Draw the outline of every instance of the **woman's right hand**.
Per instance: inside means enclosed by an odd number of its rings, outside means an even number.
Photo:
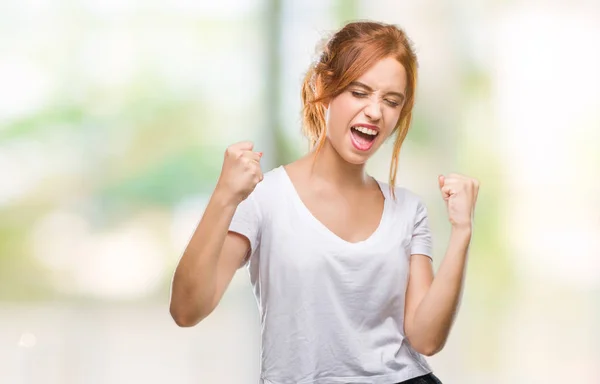
[[[188,327],[196,324],[210,314],[218,304],[232,278],[251,248],[249,242],[241,236],[233,235],[229,232],[230,224],[240,202],[247,198],[263,178],[259,162],[262,154],[252,151],[254,145],[250,142],[243,142],[229,146],[225,152],[221,173],[215,189],[189,242],[178,264],[172,281],[170,312],[177,325]]]
[[[217,191],[229,201],[234,204],[238,204],[247,198],[259,182],[264,178],[260,166],[260,160],[262,152],[253,152],[253,143],[247,141],[234,144],[228,147],[225,152],[223,164],[220,176],[215,191]]]

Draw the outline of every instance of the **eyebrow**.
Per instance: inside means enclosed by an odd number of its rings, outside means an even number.
[[[349,84],[349,86],[354,86],[362,88],[370,92],[373,92],[373,89],[369,86],[365,84],[358,81],[354,81]],[[391,91],[392,92],[388,92],[385,94],[397,96],[398,97],[403,101],[405,100],[405,95],[399,92]]]

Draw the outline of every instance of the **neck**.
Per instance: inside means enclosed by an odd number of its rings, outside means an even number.
[[[365,164],[351,164],[344,160],[331,145],[328,139],[318,153],[313,150],[306,156],[306,160],[310,162],[311,172],[309,176],[324,180],[327,180],[334,185],[341,188],[359,188],[363,187],[369,183],[370,177],[366,174]]]

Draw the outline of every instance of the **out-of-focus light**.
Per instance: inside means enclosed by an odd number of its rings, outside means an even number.
[[[31,244],[34,256],[45,266],[54,271],[68,271],[76,263],[78,256],[84,254],[86,242],[89,235],[89,226],[87,221],[82,217],[73,213],[59,210],[48,214],[37,221],[34,226],[31,235]]]
[[[108,32],[96,33],[91,35],[87,44],[83,46],[80,58],[81,62],[80,68],[83,72],[85,78],[91,82],[96,86],[104,87],[111,86],[121,86],[127,84],[139,70],[138,65],[138,48],[139,44],[133,37],[130,31],[110,30]]]
[[[84,254],[79,255],[75,276],[76,285],[81,292],[100,297],[119,299],[132,299],[142,297],[155,289],[162,279],[165,265],[163,249],[160,243],[150,231],[138,225],[126,225],[106,234],[95,235],[88,238]]]
[[[48,157],[48,153],[44,151],[44,146],[40,142],[25,140],[14,140],[0,147],[0,173],[6,182],[0,183],[0,206],[10,203],[13,199],[18,198],[32,189],[45,177],[49,169],[54,162],[53,156]],[[3,102],[0,98],[0,106]]]
[[[42,107],[47,101],[52,89],[52,85],[49,76],[34,61],[18,55],[4,55],[0,61],[0,123],[5,121],[32,113]]]
[[[600,187],[600,182],[591,176],[600,173],[600,163],[586,160],[596,158],[600,118],[600,49],[600,25],[597,14],[584,12],[576,7],[540,6],[530,5],[508,14],[500,24],[496,36],[496,55],[492,72],[498,121],[499,145],[507,178],[509,196],[505,196],[507,215],[508,242],[516,251],[515,263],[526,277],[537,276],[552,283],[592,290],[600,285],[600,247],[598,236],[600,225],[589,213],[600,211],[600,201],[591,198],[591,190]]]
[[[33,348],[37,344],[37,340],[36,336],[32,333],[28,332],[24,332],[21,336],[18,342],[18,346],[20,347],[27,348]]]
[[[211,1],[175,0],[168,3],[156,2],[148,2],[139,0],[131,1],[107,0],[83,0],[82,3],[86,10],[95,14],[106,15],[120,15],[128,13],[138,12],[141,10],[152,10],[166,12],[184,12],[187,14],[204,16],[212,18],[223,16],[245,14],[257,8],[263,2],[256,0],[233,0]]]
[[[55,285],[57,289],[68,293],[88,295],[104,298],[123,299],[132,299],[141,297],[153,291],[161,283],[166,267],[165,248],[155,234],[140,221],[133,220],[106,233],[92,233],[86,219],[71,212],[58,211],[50,214],[37,222],[32,232],[32,244],[34,255],[45,265],[55,273]]]
[[[69,138],[68,129],[64,130],[65,126],[49,125],[44,128],[55,132],[45,137],[38,136],[38,140],[28,138],[8,140],[0,144],[0,173],[7,182],[0,183],[0,206],[9,204],[30,193],[42,183],[52,177],[61,176],[79,176],[87,165],[82,159],[85,149],[78,145],[76,140]],[[53,184],[45,187],[42,195],[51,195],[58,190],[62,190],[61,194],[66,200],[79,193],[77,189],[70,188],[66,185]]]

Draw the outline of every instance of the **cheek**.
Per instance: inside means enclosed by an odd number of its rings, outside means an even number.
[[[326,116],[326,131],[327,137],[330,137],[335,136],[338,134],[340,122],[339,124],[339,116],[336,110],[332,113],[327,113]]]
[[[326,113],[327,135],[330,136],[337,136],[345,134],[348,126],[354,117],[353,112],[358,108],[349,101],[343,103],[338,101],[336,104],[331,106]]]
[[[385,121],[386,129],[388,132],[388,134],[391,134],[399,120],[401,112],[401,109],[392,109],[387,112]]]

